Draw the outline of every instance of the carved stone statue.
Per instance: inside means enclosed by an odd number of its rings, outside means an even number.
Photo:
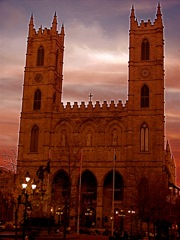
[[[118,144],[118,135],[117,130],[114,130],[112,134],[112,145],[115,146]]]
[[[92,137],[90,132],[89,131],[86,137],[86,146],[91,146],[92,144]]]

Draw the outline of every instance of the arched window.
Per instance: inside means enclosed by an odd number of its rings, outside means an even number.
[[[149,56],[150,46],[149,41],[146,39],[145,38],[142,42],[141,47],[141,60],[149,60]]]
[[[56,101],[56,92],[54,92],[53,97],[53,103],[57,102]]]
[[[121,201],[123,200],[124,190],[124,183],[122,177],[119,173],[115,171],[115,182],[114,189],[115,187],[114,196],[114,200],[117,201]],[[108,201],[110,200],[112,196],[113,182],[113,171],[111,171],[106,177],[104,183],[104,201]]]
[[[57,72],[58,70],[58,63],[59,55],[59,51],[57,49],[56,54],[56,63],[55,68]]]
[[[31,131],[30,147],[30,152],[38,152],[38,147],[39,133],[39,129],[37,125],[34,125]]]
[[[37,57],[37,66],[43,66],[44,64],[44,50],[43,46],[41,46],[38,48]]]
[[[63,203],[70,193],[70,191],[69,193],[71,183],[70,180],[69,176],[64,170],[60,170],[55,176],[53,180],[52,189],[52,194],[55,201],[61,200],[61,204],[63,205]]]
[[[145,83],[141,89],[141,105],[142,109],[144,107],[149,107],[149,89],[147,85]]]
[[[36,110],[40,110],[41,106],[41,92],[38,88],[34,94],[34,100],[33,109]]]
[[[148,127],[146,123],[143,123],[143,124],[140,129],[140,141],[141,147],[140,145],[141,151],[142,152],[147,152],[149,149],[149,131]]]

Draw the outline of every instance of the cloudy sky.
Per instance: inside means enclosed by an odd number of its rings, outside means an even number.
[[[58,29],[60,30],[62,23],[65,27],[65,45],[64,68],[63,97],[63,102],[79,102],[83,101],[88,102],[88,96],[90,92],[93,94],[92,102],[107,100],[108,102],[112,100],[117,102],[120,98],[124,103],[127,98],[128,60],[128,50],[129,18],[131,6],[134,5],[136,17],[140,23],[141,19],[154,21],[157,8],[157,0],[44,0],[0,0],[0,95],[1,99],[0,110],[0,150],[16,148],[18,141],[19,121],[21,106],[22,91],[26,49],[28,26],[31,14],[33,14],[35,27],[37,30],[40,26],[50,28],[55,11],[58,18]],[[180,186],[180,101],[180,46],[179,42],[180,36],[180,0],[162,0],[161,3],[164,24],[165,54],[165,101],[166,139],[170,144],[172,152],[176,162],[177,172],[177,182]]]

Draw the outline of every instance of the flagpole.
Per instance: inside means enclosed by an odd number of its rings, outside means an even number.
[[[78,204],[78,212],[77,227],[77,234],[79,234],[80,220],[80,210],[81,196],[81,180],[82,166],[82,151],[84,150],[81,149],[80,163],[79,178],[79,189]]]
[[[114,227],[114,198],[115,184],[115,163],[116,155],[115,150],[114,148],[114,152],[113,167],[113,183],[112,198],[112,221],[111,230],[111,234],[113,237]]]

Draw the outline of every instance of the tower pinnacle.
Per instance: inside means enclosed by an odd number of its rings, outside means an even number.
[[[131,13],[131,17],[135,18],[133,17],[135,17],[134,12],[134,6],[132,4]]]
[[[134,6],[132,5],[130,19],[130,29],[132,29],[136,20],[135,19],[135,15]]]
[[[159,23],[161,27],[163,25],[162,20],[162,15],[161,10],[160,3],[158,3],[157,12],[157,14],[156,14],[158,25]]]
[[[161,17],[162,16],[161,11],[160,3],[158,1],[157,14],[156,16],[158,17],[159,15]]]
[[[61,35],[64,35],[64,25],[62,23],[61,31]]]
[[[57,30],[57,19],[56,12],[55,12],[52,24],[52,31],[56,32]]]
[[[31,14],[29,25],[29,36],[32,36],[33,31],[34,27],[33,14]]]

